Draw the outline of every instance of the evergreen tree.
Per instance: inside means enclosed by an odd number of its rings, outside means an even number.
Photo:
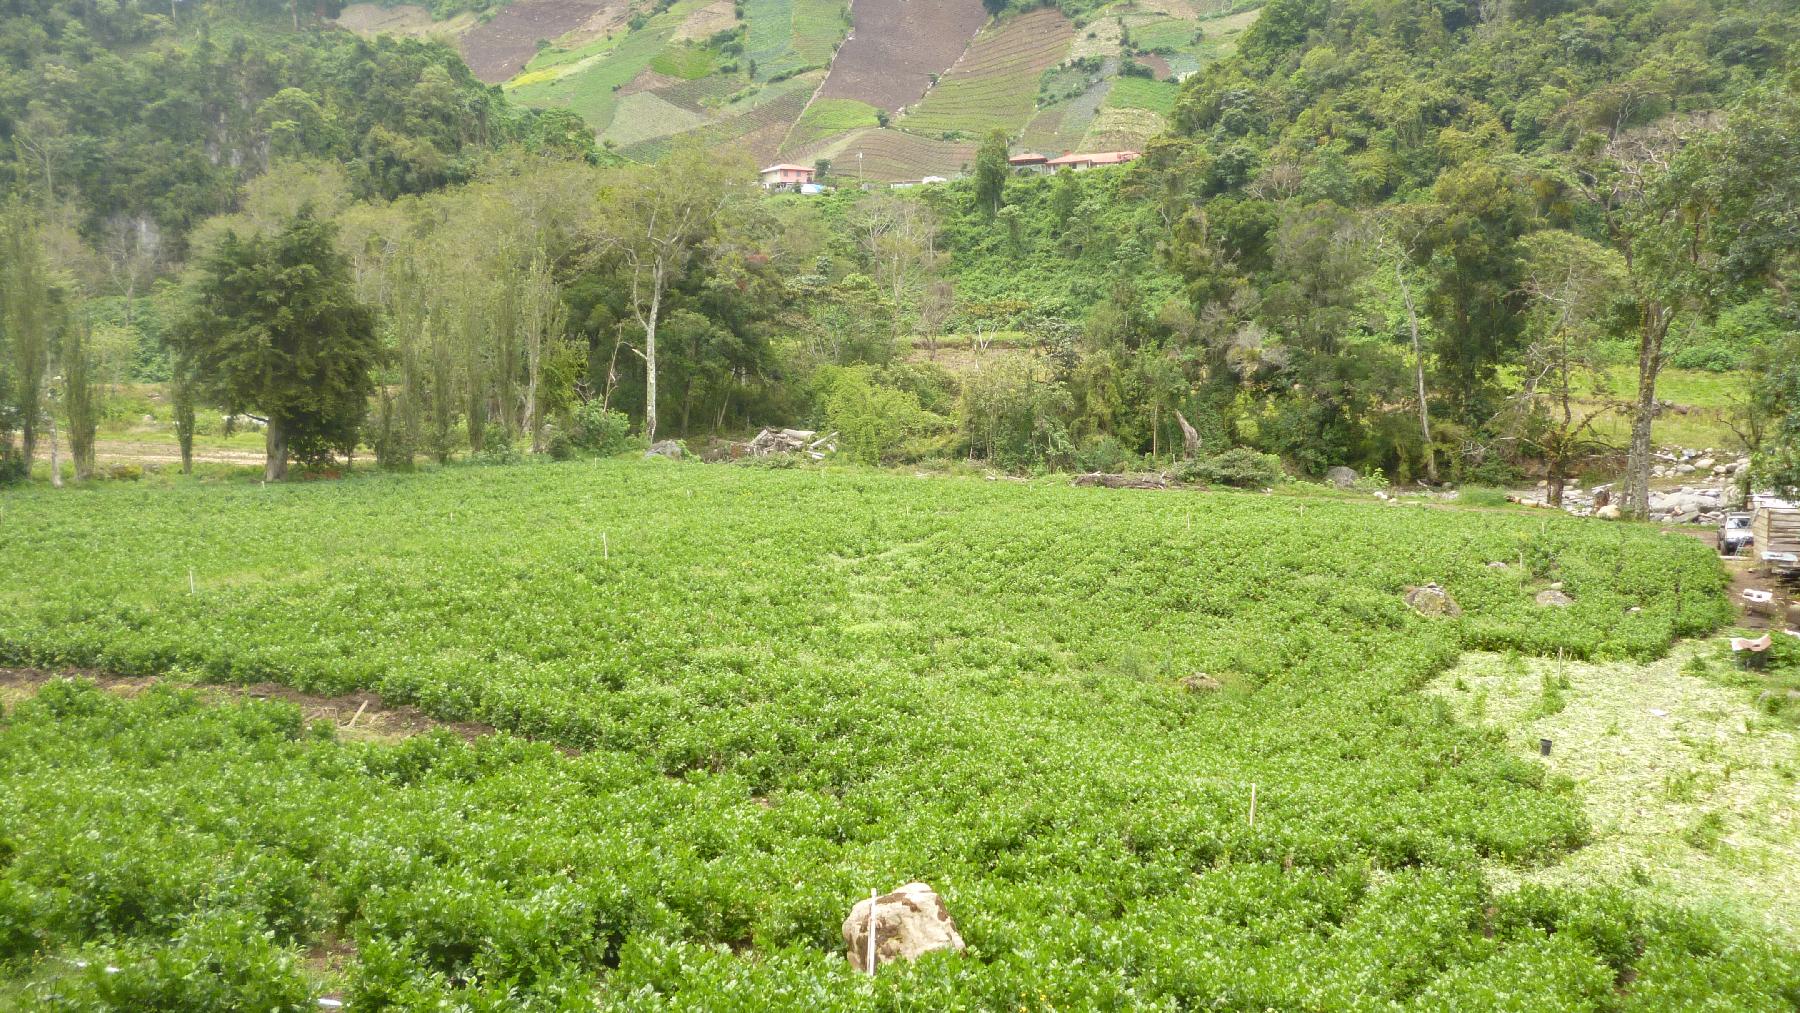
[[[265,477],[270,481],[285,477],[289,454],[310,463],[353,451],[367,409],[378,348],[372,312],[354,298],[348,262],[335,248],[336,229],[304,209],[272,234],[241,237],[231,232],[200,265],[190,295],[191,303],[177,352],[191,367],[198,390],[232,413],[260,413],[267,425]]]

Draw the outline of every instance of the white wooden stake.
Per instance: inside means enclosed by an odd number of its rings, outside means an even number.
[[[866,964],[867,974],[871,977],[875,976],[876,964],[876,908],[879,894],[877,890],[871,889],[870,904],[868,919],[868,935]]]
[[[1252,781],[1250,790],[1249,826],[1254,827],[1256,812],[1256,796],[1257,788],[1256,784]]]
[[[189,591],[190,595],[195,594],[195,577],[193,569],[190,567],[188,571],[188,575]]]
[[[603,561],[610,561],[610,553],[608,535],[603,531]]]

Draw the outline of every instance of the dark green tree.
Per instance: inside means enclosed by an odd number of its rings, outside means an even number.
[[[190,306],[177,340],[177,355],[191,367],[198,392],[220,404],[230,415],[245,412],[261,415],[267,425],[265,479],[285,478],[289,454],[309,464],[352,452],[367,409],[378,348],[372,312],[355,299],[348,262],[335,248],[336,228],[305,209],[270,234],[243,237],[231,232],[199,266],[190,294]]]
[[[975,169],[975,193],[978,206],[989,216],[997,214],[1003,201],[1005,184],[1009,169],[1009,140],[1005,130],[997,129],[989,133],[978,151]]]
[[[1502,361],[1516,349],[1523,327],[1522,259],[1517,242],[1531,224],[1531,206],[1526,194],[1510,174],[1493,164],[1473,163],[1445,170],[1432,190],[1436,211],[1419,247],[1433,280],[1425,303],[1441,337],[1436,348],[1443,389],[1454,411],[1465,420],[1484,414],[1491,384]]]
[[[51,284],[36,213],[16,199],[0,211],[0,341],[7,360],[0,376],[11,380],[0,393],[0,436],[6,437],[0,455],[12,472],[28,472],[45,419],[46,384],[50,374],[59,315],[58,294]],[[13,453],[10,433],[20,433],[20,447]]]

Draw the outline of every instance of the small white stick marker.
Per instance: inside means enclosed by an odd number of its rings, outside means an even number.
[[[876,934],[877,930],[876,913],[877,902],[879,894],[877,890],[871,889],[870,904],[868,919],[868,933],[866,966],[868,975],[873,978],[876,968]]]
[[[1253,781],[1250,788],[1249,826],[1254,827],[1256,812],[1256,804],[1257,786]]]

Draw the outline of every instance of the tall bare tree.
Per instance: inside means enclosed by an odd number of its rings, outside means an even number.
[[[931,284],[940,275],[942,258],[937,245],[940,228],[933,208],[916,199],[885,192],[864,196],[848,218],[874,277],[893,307],[892,330],[897,340],[903,327],[922,321]],[[931,309],[943,309],[940,303]]]
[[[747,196],[754,170],[749,163],[736,158],[721,158],[718,153],[695,144],[683,144],[659,165],[624,168],[607,181],[601,194],[595,232],[596,250],[603,256],[617,258],[629,289],[629,309],[642,332],[642,347],[627,346],[645,363],[645,437],[654,442],[657,425],[657,333],[668,291],[718,237],[731,212]]]
[[[1641,519],[1648,516],[1653,424],[1657,412],[1656,387],[1666,359],[1664,342],[1679,313],[1694,306],[1704,272],[1704,260],[1714,219],[1704,190],[1670,185],[1669,170],[1680,151],[1693,140],[1716,129],[1723,121],[1716,115],[1674,117],[1645,128],[1620,134],[1607,146],[1597,164],[1586,169],[1580,178],[1590,197],[1602,208],[1609,237],[1624,259],[1627,283],[1635,301],[1638,351],[1636,399],[1631,409],[1631,437],[1628,449],[1624,515]]]
[[[1618,253],[1577,235],[1559,230],[1543,230],[1526,238],[1525,290],[1530,299],[1529,339],[1522,360],[1524,374],[1520,392],[1510,398],[1502,413],[1503,431],[1540,454],[1547,466],[1547,503],[1560,507],[1567,481],[1580,461],[1605,448],[1595,422],[1620,407],[1608,396],[1606,364],[1599,345],[1621,315],[1626,294],[1624,260]]]
[[[540,247],[533,255],[521,280],[521,331],[526,357],[526,376],[523,423],[530,437],[532,452],[542,453],[544,428],[539,393],[545,355],[549,345],[563,338],[567,315],[560,287],[554,278],[547,253]]]

